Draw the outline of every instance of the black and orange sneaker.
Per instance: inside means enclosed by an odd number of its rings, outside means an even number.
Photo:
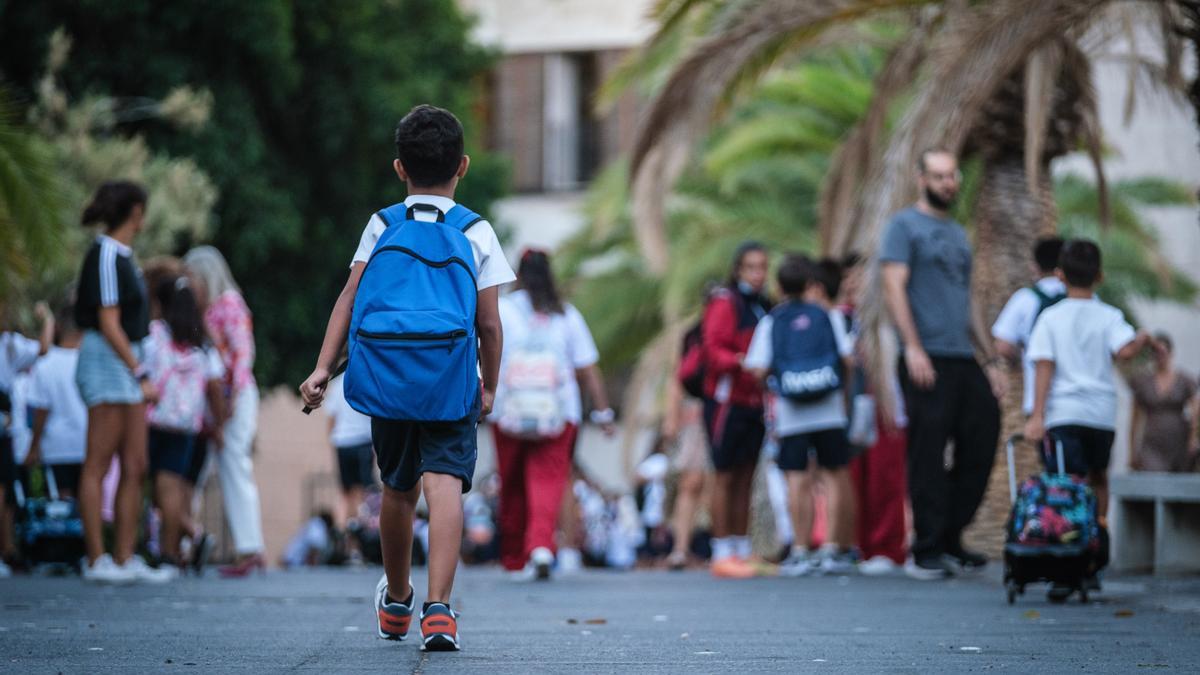
[[[422,651],[458,651],[460,647],[457,631],[456,615],[446,604],[438,602],[429,604],[421,613],[421,627],[423,642]]]
[[[377,615],[378,636],[384,639],[395,640],[406,640],[414,609],[415,595],[410,585],[407,604],[396,602],[389,602],[387,578],[385,573],[378,582],[374,602]]]

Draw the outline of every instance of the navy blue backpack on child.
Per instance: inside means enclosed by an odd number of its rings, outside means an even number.
[[[358,286],[349,331],[349,353],[344,385],[345,398],[351,407],[369,416],[393,420],[438,422],[463,420],[473,413],[480,391],[477,366],[476,312],[477,290],[473,249],[464,232],[483,218],[458,204],[445,215],[438,210],[436,222],[415,220],[415,210],[434,208],[396,204],[378,213],[387,227],[366,264]]]
[[[784,397],[799,402],[815,402],[842,387],[843,367],[832,323],[826,311],[815,304],[788,301],[772,310],[772,362],[769,383],[775,392]]]

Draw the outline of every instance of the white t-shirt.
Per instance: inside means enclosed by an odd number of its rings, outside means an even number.
[[[548,340],[549,346],[556,354],[560,365],[558,397],[564,419],[569,423],[578,424],[582,419],[582,405],[580,389],[574,371],[598,363],[599,354],[592,335],[583,317],[574,306],[563,302],[564,314],[535,314],[527,291],[519,290],[500,298],[499,310],[504,336],[504,352],[508,353],[522,345],[532,331],[537,331],[538,337]],[[503,367],[506,360],[502,354],[500,383],[496,392],[497,410],[505,392]]]
[[[87,426],[87,409],[75,381],[75,373],[80,351],[55,346],[34,365],[26,395],[26,402],[30,408],[49,411],[40,441],[42,463],[47,464],[83,463],[85,457]]]
[[[1011,297],[998,316],[991,330],[994,338],[1016,345],[1023,350],[1022,358],[1024,373],[1023,410],[1027,416],[1032,412],[1034,393],[1034,380],[1035,374],[1033,362],[1028,357],[1027,347],[1041,303],[1036,293],[1027,287],[1018,290]],[[1064,283],[1056,277],[1045,277],[1035,284],[1046,295],[1052,297],[1065,294],[1066,290]]]
[[[39,342],[14,332],[0,333],[0,391],[9,392],[18,373],[31,367],[38,357],[40,350]]]
[[[504,255],[494,229],[488,221],[484,220],[477,223],[465,233],[471,244],[475,258],[477,290],[482,290],[514,281],[516,277]],[[351,264],[367,262],[377,243],[387,226],[377,214],[373,214],[362,235]],[[455,206],[455,201],[444,197],[428,195],[411,195],[403,203],[410,207],[416,204],[430,205],[445,213]],[[435,213],[417,210],[414,214],[415,220],[434,221],[437,217]]]
[[[1121,311],[1096,299],[1079,299],[1067,298],[1044,311],[1038,318],[1029,342],[1028,355],[1032,361],[1053,361],[1055,369],[1046,406],[1045,421],[1046,428],[1068,425],[1078,425],[1107,430],[1115,429],[1117,406],[1113,355],[1136,337],[1136,331],[1125,319]]]
[[[817,401],[809,403],[801,403],[782,397],[775,397],[775,430],[778,436],[783,437],[816,431],[847,427],[848,422],[843,391],[839,389]],[[773,358],[772,331],[774,318],[769,315],[758,322],[744,361],[745,368],[770,370]],[[834,310],[829,312],[839,355],[845,358],[853,355],[854,345],[847,332],[844,314]]]
[[[344,376],[339,376],[330,380],[327,390],[323,410],[335,421],[330,437],[331,443],[338,448],[358,446],[372,441],[371,418],[353,409],[345,400],[343,388]]]

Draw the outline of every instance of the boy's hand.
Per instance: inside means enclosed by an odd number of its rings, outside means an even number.
[[[480,420],[482,420],[491,414],[493,409],[495,394],[494,390],[482,388],[481,403]]]
[[[994,362],[986,367],[986,374],[993,393],[998,401],[1003,401],[1008,389],[1009,383],[1007,374],[1004,370],[1000,362]]]
[[[329,370],[322,368],[317,368],[300,386],[299,390],[303,401],[308,408],[315,409],[321,406],[330,376]]]
[[[1041,441],[1045,435],[1044,420],[1041,415],[1035,414],[1028,419],[1025,425],[1024,432],[1024,436],[1026,440],[1033,443],[1037,443]]]

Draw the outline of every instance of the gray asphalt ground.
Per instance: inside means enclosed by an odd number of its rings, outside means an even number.
[[[400,643],[378,640],[370,600],[379,568],[276,572],[246,580],[185,579],[168,586],[113,588],[86,586],[77,578],[17,577],[0,581],[0,671],[27,673],[164,672],[283,672],[287,671],[436,673],[633,672],[1138,672],[1155,669],[1196,672],[1200,663],[1200,579],[1157,581],[1141,578],[1109,579],[1106,590],[1090,604],[1049,605],[1037,586],[1010,607],[1004,599],[997,570],[945,583],[922,583],[901,578],[763,578],[745,581],[716,581],[703,572],[587,572],[546,583],[512,581],[496,568],[464,569],[456,588],[463,652],[422,654],[415,639]],[[417,577],[418,601],[422,594],[422,576]]]

